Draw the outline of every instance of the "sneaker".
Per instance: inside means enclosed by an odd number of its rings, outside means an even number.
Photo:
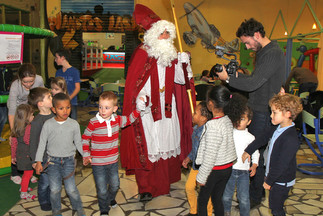
[[[20,176],[11,176],[10,179],[16,184],[21,184],[22,179],[21,178]]]
[[[0,142],[3,142],[7,140],[8,139],[5,139],[1,137],[0,138]]]
[[[27,200],[28,199],[34,200],[36,197],[35,195],[30,194],[26,192],[22,192],[20,195],[20,198],[23,199]]]
[[[100,215],[101,216],[108,216],[109,214],[105,212],[101,212]]]
[[[118,204],[117,204],[116,200],[112,200],[110,203],[111,208],[113,208],[113,209],[117,207]]]
[[[37,183],[38,179],[37,177],[33,176],[32,177],[30,181],[33,183]]]
[[[32,188],[28,187],[27,192],[29,192],[33,190]],[[21,192],[21,188],[19,188],[19,192]]]

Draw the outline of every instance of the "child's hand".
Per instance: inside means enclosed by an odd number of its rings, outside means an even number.
[[[86,166],[92,162],[90,157],[87,157],[83,158],[83,165]]]
[[[187,157],[183,160],[182,165],[184,168],[187,168],[187,164],[190,162],[190,158],[188,157]]]
[[[201,186],[205,186],[205,184],[200,183],[197,181],[196,180],[197,185]]]
[[[265,182],[263,184],[264,189],[268,190],[272,189],[270,188],[272,187]]]
[[[12,158],[11,161],[12,164],[16,164],[16,158]]]
[[[36,170],[36,174],[40,175],[40,174],[43,170],[43,168],[41,162],[37,161],[35,169]]]
[[[253,164],[250,168],[249,170],[250,172],[250,177],[252,177],[256,174],[256,170],[258,166],[257,164]]]
[[[37,163],[33,163],[32,165],[33,169],[37,169],[36,168]]]
[[[245,151],[242,155],[242,162],[246,162],[245,161],[248,157],[248,162],[250,162],[250,155],[246,152]]]

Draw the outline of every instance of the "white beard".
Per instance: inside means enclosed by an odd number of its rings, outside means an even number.
[[[173,46],[173,41],[170,39],[162,39],[160,40],[156,38],[153,42],[152,40],[153,43],[144,43],[148,46],[147,48],[147,52],[149,57],[153,57],[157,59],[157,63],[163,66],[168,67],[166,66],[171,66],[171,62],[175,59],[177,58],[177,51],[174,45]]]
[[[177,51],[174,45],[174,40],[176,36],[176,32],[174,24],[171,23],[165,20],[161,20],[156,23],[154,23],[150,29],[145,33],[144,38],[144,43],[149,57],[153,57],[157,59],[157,63],[165,67],[170,66],[172,61],[177,58]],[[167,39],[158,39],[158,36],[165,31],[166,30],[170,33],[170,37]]]

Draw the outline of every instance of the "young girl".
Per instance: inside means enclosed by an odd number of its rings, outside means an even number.
[[[33,114],[33,109],[30,105],[22,104],[17,107],[15,115],[14,124],[11,133],[11,145],[12,163],[17,165],[18,170],[23,170],[24,172],[22,177],[21,186],[21,192],[20,197],[23,199],[35,199],[35,195],[32,195],[27,192],[32,189],[28,188],[30,180],[33,174],[32,162],[29,153],[30,128],[30,124],[34,117]]]
[[[8,103],[7,101],[8,111],[8,118],[10,129],[12,129],[14,125],[14,118],[17,107],[21,104],[27,104],[28,100],[29,90],[33,88],[40,87],[44,87],[44,83],[42,77],[36,74],[36,68],[31,64],[27,63],[20,66],[18,70],[18,79],[12,82],[10,89]],[[21,173],[19,173],[15,165],[11,165],[11,169],[12,171],[11,176],[11,180],[16,184],[21,184],[21,176],[20,178]],[[32,181],[33,183],[37,182],[37,178],[33,176]]]
[[[243,98],[238,94],[231,94],[227,88],[221,85],[213,87],[208,93],[207,98],[207,103],[208,109],[213,113],[213,119],[212,119],[206,123],[203,131],[196,159],[196,164],[201,164],[196,179],[197,183],[201,186],[200,192],[198,196],[198,215],[207,216],[207,204],[210,197],[211,198],[215,215],[224,215],[224,210],[222,200],[223,193],[227,182],[231,174],[233,162],[237,159],[233,136],[233,125],[228,115],[239,111],[241,103],[237,103]]]
[[[53,96],[57,94],[58,93],[63,93],[67,95],[68,95],[67,86],[65,79],[62,77],[56,77],[51,80],[51,91]]]

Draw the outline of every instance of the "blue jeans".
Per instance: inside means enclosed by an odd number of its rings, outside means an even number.
[[[48,169],[47,174],[48,172],[50,191],[50,197],[53,215],[61,215],[61,199],[62,181],[64,181],[65,189],[68,196],[72,205],[72,209],[76,211],[78,216],[84,215],[81,198],[78,190],[75,183],[74,173],[75,167],[75,161],[74,156],[66,157],[53,157],[49,156],[50,162],[47,169]]]
[[[7,109],[6,104],[0,104],[0,136],[1,138],[1,134],[5,124],[7,121]]]
[[[42,210],[47,211],[51,210],[50,194],[49,179],[47,172],[47,169],[45,169],[41,174],[39,177],[38,182],[38,199],[40,206]],[[42,167],[43,165],[43,168],[47,161],[47,159],[42,162]]]
[[[256,203],[261,203],[262,197],[264,193],[263,183],[264,181],[265,174],[264,159],[263,154],[266,147],[266,145],[262,147],[259,150],[260,155],[258,165],[255,176],[253,176],[250,180],[250,200]],[[253,111],[253,117],[250,125],[248,129],[250,133],[254,135],[256,137],[261,136],[264,131],[273,126],[271,123],[271,120],[269,111],[267,112],[263,112]]]
[[[70,112],[70,117],[75,120],[77,120],[77,105],[72,105],[71,114]]]
[[[250,210],[249,189],[249,171],[247,170],[241,170],[233,169],[229,180],[226,185],[226,187],[222,198],[225,212],[231,212],[232,199],[235,189],[236,184],[237,186],[237,197],[239,202],[240,214],[242,216],[249,216],[250,214]]]
[[[97,191],[98,201],[101,214],[102,213],[108,213],[110,209],[109,205],[111,201],[115,199],[118,190],[120,185],[120,182],[118,172],[118,162],[116,162],[116,163],[108,165],[92,165],[94,179],[95,181]],[[109,187],[106,186],[109,184]]]

